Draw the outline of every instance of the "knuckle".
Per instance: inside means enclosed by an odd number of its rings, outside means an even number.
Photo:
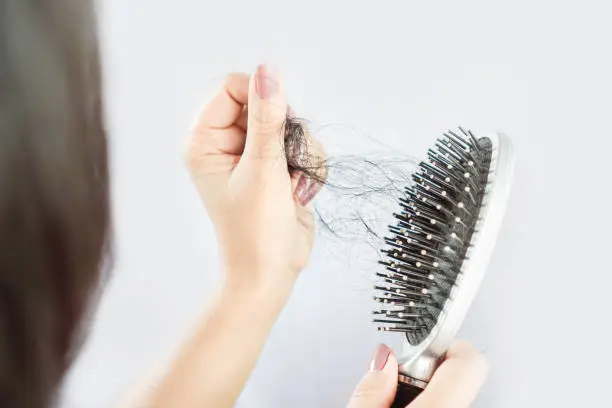
[[[205,160],[205,156],[193,149],[186,149],[183,153],[183,161],[188,169],[193,172],[197,169],[201,168]]]
[[[362,387],[355,391],[353,395],[353,400],[358,401],[368,401],[372,399],[375,394],[374,393],[372,389],[364,387]]]
[[[278,121],[268,120],[270,121],[260,121],[256,119],[256,123],[252,123],[250,127],[248,127],[248,131],[253,134],[257,137],[263,136],[268,137],[272,135],[278,137],[282,133],[283,129],[283,123]]]
[[[248,155],[254,158],[268,158],[280,156],[284,157],[284,144],[282,136],[281,138],[282,128],[272,125],[260,126],[262,127],[251,128],[247,137],[257,142],[251,144]]]
[[[223,82],[223,85],[226,86],[233,83],[241,78],[244,74],[243,74],[236,72],[231,72],[226,75]]]
[[[478,354],[478,350],[469,342],[465,340],[457,339],[451,346],[447,354],[451,358],[468,358],[477,354]]]
[[[260,143],[256,148],[255,147],[249,156],[251,159],[258,160],[264,160],[276,159],[280,160],[284,159],[283,153],[281,148],[276,144],[280,141],[268,141],[264,143]]]
[[[201,167],[206,161],[207,156],[206,151],[202,148],[202,144],[199,137],[197,137],[192,133],[187,139],[183,146],[181,150],[183,161],[189,170],[193,171]]]

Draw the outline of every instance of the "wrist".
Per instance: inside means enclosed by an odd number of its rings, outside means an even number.
[[[225,269],[222,291],[227,296],[241,299],[246,302],[255,302],[263,306],[268,305],[275,305],[281,307],[285,305],[291,293],[296,279],[295,275],[288,271],[284,272],[275,272],[271,266],[266,268],[254,266],[247,267],[232,265],[227,265]]]

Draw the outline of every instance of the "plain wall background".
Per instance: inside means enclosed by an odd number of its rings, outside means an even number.
[[[491,376],[475,407],[606,406],[610,339],[608,304],[612,268],[605,259],[610,247],[609,168],[612,58],[610,52],[612,6],[606,1],[422,2],[404,1],[291,1],[101,0],[109,127],[112,139],[113,188],[117,245],[116,267],[93,328],[92,336],[65,388],[64,407],[105,407],[182,338],[201,308],[219,269],[214,234],[179,158],[180,144],[199,106],[229,70],[252,71],[259,62],[267,61],[283,69],[287,77],[289,100],[299,114],[319,125],[342,124],[374,138],[410,154],[421,155],[439,132],[459,124],[481,132],[500,129],[513,138],[517,155],[514,187],[507,216],[486,280],[461,333],[485,351],[492,367]],[[365,368],[379,338],[369,322],[370,294],[368,269],[329,253],[325,240],[321,240],[272,336],[240,404],[244,407],[342,407]],[[327,130],[324,137],[339,145],[350,144],[352,132]]]

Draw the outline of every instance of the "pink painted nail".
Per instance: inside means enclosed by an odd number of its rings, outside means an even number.
[[[308,204],[320,190],[320,183],[316,182],[306,175],[301,175],[296,188],[296,195],[301,205],[304,206]]]
[[[370,371],[382,371],[386,365],[389,357],[391,353],[391,351],[385,344],[379,345],[373,358],[370,364]]]
[[[274,73],[265,65],[259,65],[256,72],[255,77],[255,88],[257,93],[261,99],[267,99],[274,95],[278,90],[279,81],[278,76]]]

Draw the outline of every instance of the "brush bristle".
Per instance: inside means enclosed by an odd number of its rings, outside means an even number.
[[[379,304],[379,309],[373,312],[379,330],[405,332],[409,342],[414,345],[419,344],[433,329],[456,281],[476,224],[486,185],[491,157],[491,141],[487,138],[476,139],[472,133],[459,128],[459,132],[447,131],[428,152],[428,160],[420,163],[418,170],[412,175],[413,185],[406,188],[404,196],[400,198],[400,212],[394,215],[397,223],[389,226],[390,236],[385,239],[386,247],[382,250],[383,258],[380,262],[386,269],[377,273],[379,281],[375,288],[376,292],[375,299]]]

